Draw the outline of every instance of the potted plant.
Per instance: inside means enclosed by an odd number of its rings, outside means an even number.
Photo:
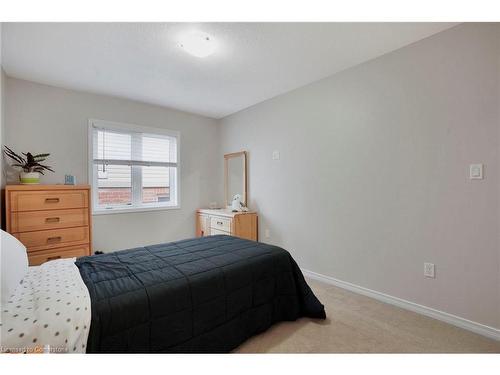
[[[20,184],[39,184],[40,178],[40,174],[43,175],[45,170],[53,172],[55,171],[49,166],[41,164],[50,154],[46,153],[33,155],[30,152],[21,154],[25,156],[17,154],[7,146],[3,146],[5,147],[4,154],[16,162],[11,166],[23,168],[20,174]]]

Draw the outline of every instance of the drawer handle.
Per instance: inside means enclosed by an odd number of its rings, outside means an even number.
[[[59,259],[62,257],[59,255],[57,256],[47,257],[47,258],[48,261],[52,260]]]
[[[57,203],[61,200],[58,198],[46,198],[45,201],[45,203]]]
[[[61,236],[57,236],[55,237],[51,237],[47,238],[47,242],[57,242],[61,241],[62,237]]]
[[[46,223],[56,223],[60,221],[60,218],[58,217],[52,217],[50,218],[46,218]]]
[[[221,221],[217,221],[218,226],[219,225],[223,225],[223,222]]]

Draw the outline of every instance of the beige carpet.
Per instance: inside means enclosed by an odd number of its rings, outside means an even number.
[[[309,319],[301,319],[295,322],[280,323],[272,327],[267,331],[250,339],[234,351],[238,353],[473,353],[500,352],[500,342],[495,341],[445,323],[335,287],[308,279],[309,284],[326,308],[327,321],[316,321]]]

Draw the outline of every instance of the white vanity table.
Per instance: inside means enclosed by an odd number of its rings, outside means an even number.
[[[197,237],[222,234],[230,235],[256,241],[258,240],[258,217],[256,212],[249,211],[247,212],[233,212],[229,209],[198,209],[197,214],[196,233]]]

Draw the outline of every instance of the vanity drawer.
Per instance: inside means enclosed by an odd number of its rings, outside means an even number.
[[[210,219],[210,225],[212,229],[216,229],[228,232],[231,232],[231,219],[213,216]]]
[[[68,209],[66,210],[60,210],[56,211],[52,210],[40,211],[29,211],[13,212],[11,216],[11,232],[21,232],[73,227],[88,225],[89,220],[87,209]]]
[[[13,234],[27,247],[28,252],[71,245],[89,244],[89,226],[84,227],[81,227],[30,232],[19,233]]]
[[[88,207],[88,195],[87,190],[73,190],[69,191],[15,191],[11,192],[10,205],[10,211],[23,211],[46,210],[77,208],[84,208]]]
[[[89,246],[84,245],[82,246],[76,246],[52,250],[48,250],[33,252],[28,255],[29,263],[30,266],[35,266],[39,265],[48,261],[65,258],[79,257],[86,256],[90,254],[89,250]]]
[[[210,235],[231,235],[231,233],[226,231],[224,231],[217,229],[211,228],[210,233]]]

